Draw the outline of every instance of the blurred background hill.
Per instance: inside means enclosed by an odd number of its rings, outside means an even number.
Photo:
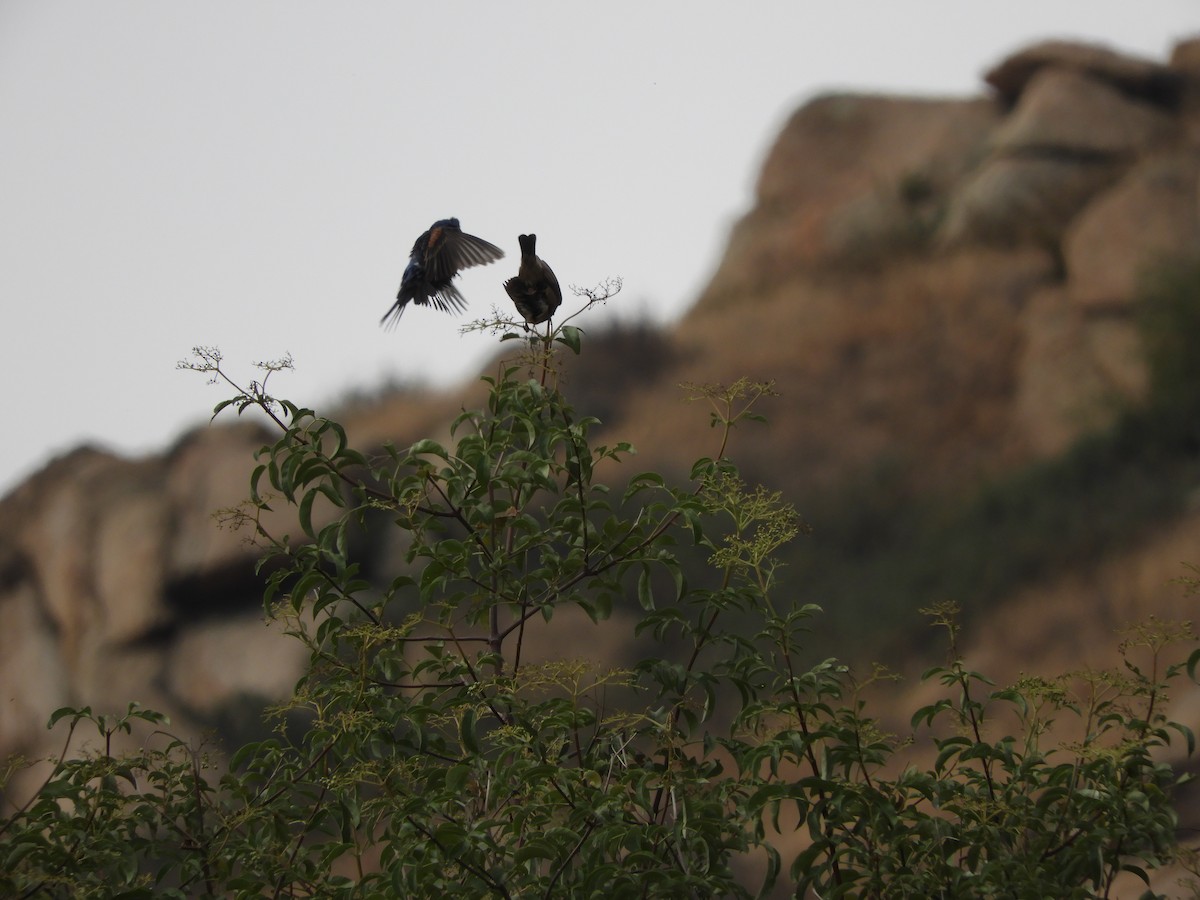
[[[713,277],[678,324],[633,323],[586,329],[584,355],[565,360],[564,387],[580,411],[601,418],[599,441],[629,440],[639,451],[621,477],[652,468],[683,481],[692,458],[714,452],[706,409],[690,401],[681,383],[730,382],[742,376],[775,383],[765,426],[745,426],[730,451],[748,479],[782,490],[813,530],[788,549],[787,585],[797,601],[822,604],[820,652],[853,660],[885,659],[902,669],[928,657],[930,636],[918,609],[948,599],[963,605],[969,658],[996,678],[1112,663],[1118,627],[1148,617],[1189,618],[1194,602],[1173,582],[1200,556],[1200,285],[1200,39],[1182,40],[1167,60],[1140,59],[1089,45],[1053,42],[1022,48],[990,70],[980,96],[942,100],[850,93],[823,95],[798,109],[779,133],[758,177],[755,205],[735,226]],[[305,661],[300,648],[263,621],[254,549],[213,515],[245,498],[254,450],[271,435],[252,424],[219,423],[184,434],[160,454],[133,460],[85,446],[54,460],[0,501],[0,753],[46,753],[44,724],[51,710],[67,704],[123,707],[129,699],[169,712],[180,730],[243,736],[261,705],[287,694]],[[448,390],[398,389],[349,398],[324,413],[344,423],[359,447],[443,436],[457,410],[483,396],[477,382]],[[390,572],[400,562],[385,541],[361,548],[367,571]],[[1185,721],[1200,727],[1199,695],[1177,699]]]

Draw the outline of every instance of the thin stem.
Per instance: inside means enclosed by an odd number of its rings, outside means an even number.
[[[453,861],[486,883],[501,897],[511,898],[511,894],[504,885],[489,874],[486,870],[467,861],[461,856],[456,857],[450,856]],[[414,817],[410,815],[405,819],[413,828],[424,836],[444,854],[448,853],[438,840],[436,834],[424,826]]]

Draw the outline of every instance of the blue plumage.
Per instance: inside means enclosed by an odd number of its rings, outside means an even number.
[[[392,328],[399,320],[408,304],[431,305],[446,312],[462,312],[465,308],[465,300],[452,281],[459,271],[473,266],[489,264],[503,257],[504,252],[491,243],[462,231],[458,218],[448,218],[436,222],[415,241],[403,275],[395,302],[380,322]]]

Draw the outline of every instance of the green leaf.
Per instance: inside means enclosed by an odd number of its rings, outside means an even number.
[[[310,537],[315,537],[313,529],[311,513],[313,503],[316,497],[320,492],[316,489],[311,489],[304,494],[299,506],[299,522],[304,533]]]
[[[943,771],[948,761],[957,756],[962,756],[964,759],[977,754],[970,753],[972,742],[967,737],[952,737],[938,742],[939,752],[934,763],[934,771]]]
[[[471,767],[465,764],[462,764],[451,767],[446,773],[445,784],[447,790],[455,794],[461,794],[471,780],[473,773]]]
[[[346,505],[346,500],[342,493],[331,484],[327,482],[319,485],[317,489],[333,503],[338,507],[344,508]]]
[[[1169,722],[1168,727],[1172,728],[1182,735],[1186,741],[1187,753],[1189,757],[1195,753],[1195,736],[1193,730],[1184,724],[1176,722]]]
[[[1200,648],[1192,652],[1188,658],[1186,665],[1187,674],[1192,681],[1197,681],[1196,670],[1198,665],[1200,665]]]
[[[649,611],[655,609],[653,593],[651,586],[651,574],[648,566],[643,566],[638,577],[637,590],[637,594],[639,602],[643,609]]]
[[[910,727],[916,727],[921,723],[932,724],[933,719],[937,717],[940,713],[952,708],[951,702],[946,699],[941,699],[935,703],[918,709],[912,716],[910,722]]]
[[[409,454],[416,455],[427,454],[437,456],[445,460],[449,460],[449,453],[442,445],[437,442],[430,439],[422,439],[413,444],[409,449]]]
[[[559,336],[555,338],[555,341],[563,344],[569,348],[578,356],[581,352],[581,330],[574,326],[566,325],[561,328],[561,332]]]
[[[464,828],[456,822],[448,821],[439,824],[434,833],[435,839],[440,846],[447,851],[453,853],[465,842],[466,832]]]
[[[213,409],[212,418],[215,419],[219,413],[229,406],[239,403],[242,398],[238,397],[224,400],[216,404]]]
[[[62,707],[55,710],[51,715],[47,725],[47,729],[52,729],[58,721],[67,716],[74,716],[76,720],[91,716],[91,710],[89,706],[78,710],[72,707]]]
[[[1151,882],[1148,873],[1141,867],[1128,863],[1124,863],[1119,867],[1123,871],[1130,872],[1139,878],[1145,885],[1150,886]]]
[[[463,713],[460,722],[460,737],[464,747],[473,754],[478,754],[482,752],[476,731],[477,717],[475,710],[469,707]]]

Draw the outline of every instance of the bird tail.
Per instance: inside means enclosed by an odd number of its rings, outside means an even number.
[[[536,256],[536,234],[519,235],[518,239],[523,256]]]
[[[419,300],[415,301],[422,304],[427,302],[436,308],[448,313],[463,313],[467,308],[465,299],[455,285],[451,284],[446,285],[429,295],[428,301]]]
[[[397,299],[389,310],[380,320],[380,325],[389,331],[397,325],[406,307],[407,303]]]

